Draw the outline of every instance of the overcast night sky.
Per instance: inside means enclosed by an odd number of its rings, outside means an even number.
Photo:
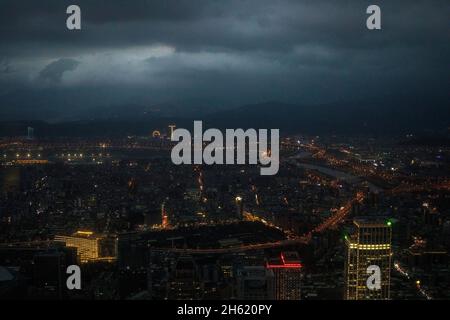
[[[298,104],[316,104],[391,96],[397,94],[434,96],[448,101],[450,54],[450,4],[448,0],[410,1],[252,0],[207,0],[67,1],[63,0],[41,1],[0,0],[0,115],[13,119],[30,110],[43,117],[55,110],[126,104],[175,104],[188,109],[194,106],[220,108],[267,101],[279,101]],[[366,7],[375,3],[382,8],[382,31],[366,30]],[[77,3],[82,9],[82,31],[66,30],[66,7]]]

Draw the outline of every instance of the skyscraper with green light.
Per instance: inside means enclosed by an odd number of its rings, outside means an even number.
[[[392,221],[384,219],[367,217],[368,218],[357,218],[353,221],[355,229],[353,233],[345,237],[347,251],[345,269],[345,298],[348,300],[386,300],[390,298],[390,276],[392,253],[391,243],[392,233]],[[376,289],[370,288],[367,283],[368,279],[371,274],[367,272],[370,265],[379,267],[380,273],[380,286]]]

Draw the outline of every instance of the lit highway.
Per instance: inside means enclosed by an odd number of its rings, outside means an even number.
[[[412,276],[405,268],[401,266],[399,262],[395,261],[394,264],[394,269],[405,278],[409,281],[412,281]],[[420,294],[421,295],[428,300],[432,300],[431,296],[423,287],[420,280],[416,280],[415,279],[414,284],[416,288]]]
[[[324,231],[329,228],[336,226],[340,222],[351,212],[352,205],[356,202],[362,202],[364,198],[362,193],[357,193],[356,197],[340,208],[336,214],[327,219],[311,231],[301,236],[295,238],[272,242],[257,244],[249,244],[236,247],[203,249],[175,248],[152,248],[152,250],[178,253],[195,254],[216,254],[235,253],[256,250],[272,249],[286,247],[286,246],[303,245],[308,244],[311,240],[313,233],[319,233]],[[259,219],[247,212],[247,216],[252,215],[253,219],[258,220],[270,226],[273,226],[269,223],[262,220],[264,219]]]

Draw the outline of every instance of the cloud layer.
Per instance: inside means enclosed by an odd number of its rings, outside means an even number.
[[[420,91],[426,94],[445,96],[450,84],[448,69],[450,57],[450,34],[448,30],[450,3],[446,0],[420,1],[376,1],[382,9],[382,31],[370,31],[366,30],[366,9],[373,1],[357,0],[338,1],[312,0],[199,0],[195,1],[181,0],[139,0],[131,2],[122,0],[81,0],[76,2],[82,9],[82,31],[70,31],[65,28],[66,9],[73,1],[38,1],[4,0],[0,13],[0,93],[0,108],[2,108],[2,95],[10,95],[19,90],[56,90],[62,94],[78,89],[81,94],[72,99],[73,109],[82,104],[103,105],[114,101],[118,103],[176,103],[186,105],[230,106],[269,100],[279,100],[287,102],[320,104],[338,100],[348,100]],[[108,99],[93,98],[86,88],[100,92],[110,92]]]

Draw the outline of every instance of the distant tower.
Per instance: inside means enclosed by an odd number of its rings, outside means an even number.
[[[161,222],[162,228],[166,229],[169,225],[168,215],[165,209],[165,203],[163,203],[161,207],[161,211],[162,223]]]
[[[172,139],[174,131],[176,127],[176,125],[172,124],[168,126],[170,129],[170,139]]]
[[[236,212],[238,220],[243,218],[243,201],[242,197],[238,196],[235,198],[236,208]]]
[[[346,237],[347,254],[345,268],[346,287],[345,296],[346,300],[386,300],[390,298],[390,281],[391,259],[392,251],[391,246],[392,230],[390,221],[385,219],[375,218],[367,217],[369,218],[358,218],[354,219],[355,232],[351,235]],[[378,266],[380,270],[380,288],[370,290],[367,285],[367,281],[369,277],[368,270],[368,266]]]
[[[30,127],[28,127],[27,130],[27,140],[33,140],[34,138],[34,128]]]

